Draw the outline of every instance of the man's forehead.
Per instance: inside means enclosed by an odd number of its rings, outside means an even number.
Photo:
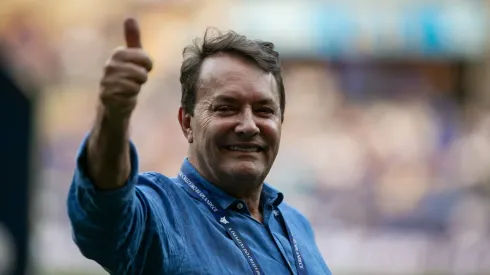
[[[269,86],[275,82],[272,74],[264,71],[250,61],[243,57],[226,54],[216,55],[205,59],[201,67],[200,80],[201,83],[206,85],[220,86],[229,84],[233,84],[241,82],[254,82],[254,84],[265,85]]]

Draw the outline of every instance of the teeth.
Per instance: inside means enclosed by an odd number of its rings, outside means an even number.
[[[235,146],[231,146],[227,148],[232,151],[252,152],[258,152],[259,150],[259,148],[257,147],[245,147]]]

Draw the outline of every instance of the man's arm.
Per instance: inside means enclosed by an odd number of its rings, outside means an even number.
[[[148,73],[152,67],[152,63],[149,57],[141,48],[139,29],[134,20],[128,19],[124,25],[126,48],[120,48],[115,51],[110,60],[106,63],[105,72],[100,84],[100,102],[98,107],[96,120],[88,141],[87,156],[87,166],[88,174],[97,188],[105,190],[112,190],[122,187],[127,180],[131,169],[129,151],[129,135],[128,130],[131,113],[136,105],[137,96],[142,85],[146,82]]]
[[[112,274],[125,274],[130,268],[138,265],[136,258],[140,251],[150,246],[145,243],[145,234],[154,214],[146,194],[136,188],[136,183],[143,180],[138,177],[136,149],[130,144],[128,130],[131,114],[136,105],[136,99],[142,84],[146,82],[148,73],[152,66],[151,60],[141,48],[138,28],[134,20],[127,19],[124,26],[126,42],[126,47],[117,49],[106,64],[100,86],[99,101],[96,120],[89,136],[83,143],[77,159],[77,167],[69,193],[67,203],[69,216],[73,231],[73,238],[83,255],[96,261],[104,267],[109,269]]]
[[[131,170],[131,166],[129,152],[129,136],[128,129],[130,117],[111,118],[109,114],[105,114],[104,107],[100,106],[97,115],[95,123],[88,138],[87,149],[87,158],[84,160],[88,175],[98,189],[105,190],[113,190],[122,187],[127,181]]]

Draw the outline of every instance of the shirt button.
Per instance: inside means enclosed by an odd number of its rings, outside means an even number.
[[[243,210],[243,206],[244,207],[242,203],[238,203],[237,205],[237,209],[241,210],[242,208]]]

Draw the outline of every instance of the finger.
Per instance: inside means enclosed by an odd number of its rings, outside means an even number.
[[[111,78],[106,78],[101,81],[102,88],[107,91],[102,93],[108,97],[121,95],[126,96],[136,96],[139,92],[141,88],[140,84],[132,80],[124,78],[116,77],[109,77]]]
[[[135,48],[119,48],[114,51],[112,59],[113,59],[117,61],[126,62],[130,62],[136,64],[145,68],[148,72],[152,70],[153,66],[153,63],[149,56],[141,49]]]
[[[121,78],[132,80],[141,85],[147,81],[148,77],[148,73],[146,69],[136,64],[132,63],[124,62],[126,63],[120,62],[112,62],[107,65],[105,69],[105,73],[114,79]]]
[[[132,18],[127,18],[124,22],[124,34],[127,48],[142,48],[140,37],[140,32],[138,24],[136,20]]]
[[[132,63],[125,63],[121,65],[125,68],[120,71],[121,77],[131,80],[132,80],[141,85],[145,83],[148,79],[148,73],[146,69],[142,67]]]

